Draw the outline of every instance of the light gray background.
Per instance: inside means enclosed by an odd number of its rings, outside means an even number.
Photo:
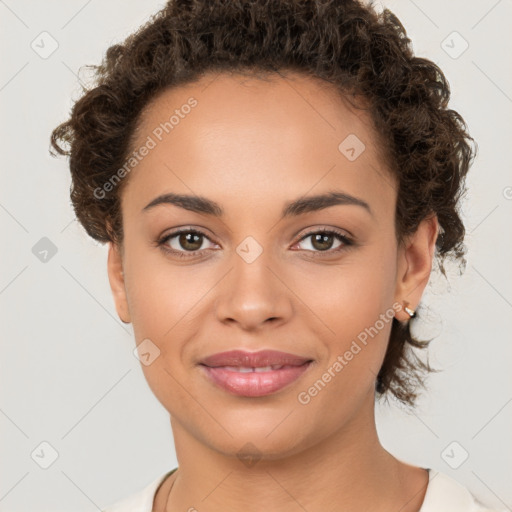
[[[1,154],[0,220],[2,231],[0,298],[1,327],[0,382],[0,511],[94,511],[135,491],[177,465],[167,413],[149,390],[133,350],[132,330],[117,319],[106,275],[106,248],[91,241],[75,220],[69,201],[70,180],[66,159],[52,159],[48,153],[50,131],[68,115],[73,100],[81,95],[76,74],[81,65],[98,63],[107,47],[128,35],[161,6],[164,1],[80,0],[0,0],[1,68],[0,74]],[[449,285],[433,276],[423,302],[429,305],[432,323],[423,329],[439,335],[430,348],[431,364],[445,371],[430,376],[428,393],[410,415],[397,406],[377,406],[378,429],[384,446],[402,460],[443,471],[463,483],[481,500],[498,508],[512,508],[512,389],[511,378],[512,282],[510,221],[512,210],[512,177],[510,160],[512,96],[510,21],[512,17],[512,1],[391,0],[380,3],[394,10],[409,32],[416,53],[437,62],[449,78],[453,94],[451,106],[462,114],[479,146],[479,154],[468,179],[469,193],[463,209],[467,230],[468,268],[461,278],[453,270]],[[31,250],[45,236],[57,247],[57,254],[42,263]],[[39,35],[45,30],[59,43],[56,52],[44,59],[32,49],[31,42],[50,50],[50,38]],[[40,443],[46,441],[58,452],[58,459],[46,470],[39,465],[51,462],[51,450]],[[467,50],[455,59],[464,42],[454,31],[470,44]],[[460,463],[466,451],[470,457],[456,469],[449,467]]]

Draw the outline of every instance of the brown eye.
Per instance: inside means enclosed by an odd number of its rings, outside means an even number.
[[[196,252],[200,252],[209,247],[204,247],[205,242],[210,242],[211,246],[215,245],[206,235],[198,231],[190,229],[175,232],[167,235],[157,242],[164,250],[178,256],[194,256]]]
[[[188,233],[181,233],[178,237],[178,244],[184,249],[188,251],[200,250],[203,240],[202,241],[203,236],[192,232]]]
[[[322,233],[318,233],[312,236],[312,246],[321,251],[330,249],[332,247],[334,240],[334,236],[330,234]]]
[[[332,253],[340,251],[349,246],[352,245],[352,241],[345,235],[336,231],[328,230],[320,230],[307,233],[299,242],[299,245],[302,244],[304,250],[315,253],[321,253],[323,252]]]

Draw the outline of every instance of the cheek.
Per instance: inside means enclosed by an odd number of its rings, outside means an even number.
[[[305,297],[311,319],[315,326],[314,332],[324,346],[328,362],[319,371],[325,371],[337,361],[341,363],[329,370],[337,375],[345,374],[344,379],[334,379],[343,387],[342,381],[349,377],[351,382],[360,382],[364,386],[372,386],[382,363],[385,354],[394,316],[393,302],[394,298],[394,264],[392,247],[387,250],[363,250],[346,257],[340,265],[312,268],[301,281],[299,296]]]
[[[180,384],[186,381],[188,369],[183,367],[182,354],[189,340],[195,337],[200,326],[194,320],[196,307],[200,307],[202,297],[206,292],[206,285],[202,285],[187,273],[184,267],[173,270],[169,264],[155,261],[151,264],[132,258],[127,274],[131,276],[131,280],[127,287],[127,293],[135,339],[137,345],[142,343],[149,347],[151,361],[146,365],[140,351],[141,367],[150,389],[163,406],[172,414],[187,408],[190,398],[183,390]]]
[[[168,339],[183,324],[187,324],[194,315],[194,307],[200,307],[201,299],[210,287],[207,272],[200,272],[194,271],[193,266],[173,266],[162,256],[148,258],[147,255],[139,258],[134,253],[127,263],[127,270],[130,280],[127,284],[127,297],[133,326],[137,341],[142,337],[152,337],[156,340]]]
[[[320,363],[311,379],[305,383],[297,396],[297,400],[311,416],[323,417],[323,427],[328,431],[356,415],[361,406],[374,391],[376,379],[383,362],[386,351],[394,315],[393,307],[384,307],[384,302],[377,292],[368,294],[359,288],[360,293],[355,295],[344,291],[332,295],[336,302],[325,302],[324,307],[319,309],[325,322],[334,332],[317,339],[317,343],[323,343],[326,357]],[[322,413],[332,411],[327,417]]]
[[[380,315],[392,306],[395,287],[394,277],[395,273],[395,264],[392,250],[379,250],[376,245],[372,248],[367,248],[348,254],[338,265],[312,265],[300,270],[301,277],[293,280],[298,296],[303,300],[318,323],[322,323],[333,339],[346,339],[357,335],[360,331],[374,323]]]
[[[218,280],[218,276],[206,267],[199,270],[191,266],[173,266],[162,256],[155,257],[132,252],[130,259],[126,261],[127,270],[130,280],[127,284],[127,295],[136,344],[147,343],[158,356],[151,364],[141,366],[150,388],[163,405],[169,409],[179,408],[181,402],[186,403],[187,395],[181,396],[180,383],[186,381],[190,368],[183,363],[188,364],[191,359],[184,354],[192,341],[204,335],[204,317],[211,291]]]

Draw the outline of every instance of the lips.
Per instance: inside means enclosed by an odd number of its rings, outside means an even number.
[[[277,367],[282,366],[300,366],[312,360],[294,354],[270,350],[266,350],[258,352],[249,352],[241,350],[234,350],[226,352],[218,353],[201,360],[201,364],[211,367],[230,367],[253,368]]]
[[[211,383],[232,394],[247,397],[261,397],[277,392],[298,379],[309,367],[312,360],[289,353],[267,350],[254,353],[238,350],[215,354],[206,358],[201,362],[200,366]]]

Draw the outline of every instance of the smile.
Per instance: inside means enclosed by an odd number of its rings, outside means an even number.
[[[269,395],[277,392],[288,386],[297,380],[307,371],[311,364],[311,360],[301,365],[272,365],[260,367],[226,366],[211,367],[200,364],[200,367],[207,377],[209,382],[227,392],[234,395],[248,397],[260,397]]]

